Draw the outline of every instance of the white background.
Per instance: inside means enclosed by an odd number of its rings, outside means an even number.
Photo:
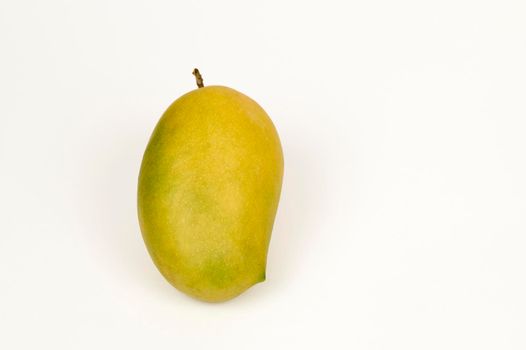
[[[169,1],[1,1],[0,9],[0,348],[7,349],[526,349],[526,8],[524,1]],[[136,215],[136,184],[142,153],[159,117],[173,100],[195,87],[192,68],[200,67],[206,84],[222,84],[238,89],[258,101],[274,120],[282,140],[286,160],[284,186],[270,249],[266,281],[227,303],[210,305],[190,299],[167,284],[152,264],[142,241]]]

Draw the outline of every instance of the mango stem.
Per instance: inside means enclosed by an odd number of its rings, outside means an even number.
[[[199,89],[204,87],[203,79],[198,69],[196,68],[195,67],[192,73],[195,77],[196,79],[196,83]]]

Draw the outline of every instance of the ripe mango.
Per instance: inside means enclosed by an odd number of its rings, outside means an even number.
[[[265,280],[267,253],[280,194],[283,174],[283,156],[280,141],[274,125],[264,110],[254,101],[238,91],[222,86],[207,86],[192,91],[177,99],[164,113],[154,130],[144,154],[138,181],[138,215],[144,242],[153,261],[163,276],[180,291],[203,301],[218,302],[233,298],[257,283]]]

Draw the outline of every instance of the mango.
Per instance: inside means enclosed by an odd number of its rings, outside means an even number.
[[[206,302],[220,302],[234,298],[255,284],[265,280],[268,248],[280,196],[283,174],[283,154],[278,134],[269,116],[256,102],[236,90],[222,86],[203,86],[201,77],[196,75],[199,88],[180,97],[166,110],[153,131],[142,160],[138,184],[138,216],[144,242],[153,261],[160,272],[173,286],[190,296]]]

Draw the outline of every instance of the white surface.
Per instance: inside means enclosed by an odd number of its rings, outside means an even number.
[[[523,1],[319,1],[56,1],[4,1],[0,2],[0,342],[0,349],[357,349],[526,349],[526,156],[526,6]],[[144,248],[136,217],[136,182],[143,150],[160,115],[173,100],[194,87],[193,66],[201,68],[206,84],[222,84],[238,89],[258,101],[272,117],[281,135],[286,161],[284,186],[269,256],[267,280],[229,303],[211,305],[194,301],[171,287],[157,272]]]

